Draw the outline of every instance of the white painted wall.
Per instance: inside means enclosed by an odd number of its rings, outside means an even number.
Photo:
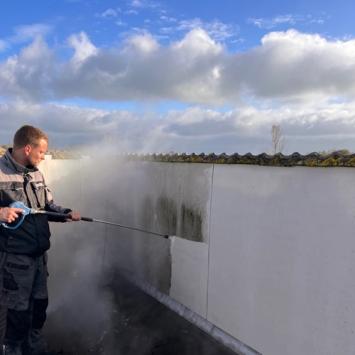
[[[96,255],[108,267],[114,265],[149,283],[246,344],[266,355],[344,355],[355,354],[355,202],[354,169],[338,168],[284,168],[229,165],[150,163],[129,163],[118,160],[108,162],[47,160],[43,166],[48,182],[54,189],[57,201],[80,209],[84,214],[152,229],[160,228],[159,217],[153,213],[159,197],[167,197],[176,210],[177,222],[176,234],[181,233],[181,207],[184,203],[200,213],[202,218],[202,240],[198,242],[177,237],[166,240],[96,225],[74,224],[67,226],[56,226],[52,261],[60,262],[58,255],[69,251],[76,255]],[[59,292],[58,281],[52,286]]]
[[[316,355],[338,355],[355,354],[355,207],[354,169],[288,168],[241,166],[215,166],[212,208],[208,305],[208,319],[215,324],[264,354],[281,355],[311,354]]]
[[[208,244],[195,242],[176,237],[174,237],[171,247],[172,263],[172,272],[170,296],[187,307],[203,317],[207,319],[207,297],[208,275]]]

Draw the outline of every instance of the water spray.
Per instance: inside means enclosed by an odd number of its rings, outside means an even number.
[[[34,214],[43,214],[48,216],[52,216],[60,218],[71,219],[70,214],[66,214],[48,211],[39,209],[35,209],[27,207],[26,205],[19,201],[17,201],[10,204],[9,208],[19,208],[23,210],[20,217],[16,219],[16,221],[9,224],[4,222],[1,223],[1,225],[8,229],[16,229],[20,227],[24,220],[27,215]],[[103,224],[110,225],[126,229],[137,231],[148,234],[159,236],[168,239],[169,235],[146,230],[139,228],[134,227],[111,222],[94,218],[86,217],[81,217],[80,219],[81,221],[90,222],[102,223]]]

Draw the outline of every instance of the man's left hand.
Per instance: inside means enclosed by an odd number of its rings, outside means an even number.
[[[71,217],[66,221],[79,221],[81,220],[81,216],[79,212],[77,211],[73,211],[69,213],[69,217]]]

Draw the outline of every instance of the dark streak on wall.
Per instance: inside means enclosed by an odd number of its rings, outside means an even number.
[[[176,235],[177,227],[177,209],[176,202],[172,199],[165,197],[159,197],[156,203],[157,219],[159,227],[165,233],[169,235]]]
[[[160,291],[168,294],[171,286],[171,265],[170,242],[155,236],[146,236],[148,237],[142,240],[142,248],[140,249],[141,263],[144,267],[144,274],[146,279]],[[165,225],[161,225],[160,223],[156,223],[155,214],[155,206],[153,200],[147,195],[143,200],[141,215],[141,228],[166,234],[166,228],[170,229],[169,224],[165,219]]]
[[[201,213],[195,209],[186,205],[184,202],[179,207],[173,199],[166,197],[158,197],[155,210],[157,214],[158,229],[164,233],[171,235],[177,236],[181,238],[198,242],[203,242],[202,227],[202,220]]]
[[[202,229],[202,218],[200,213],[188,207],[184,204],[182,204],[181,209],[181,234],[180,232],[181,237],[187,239],[198,242],[203,242]]]

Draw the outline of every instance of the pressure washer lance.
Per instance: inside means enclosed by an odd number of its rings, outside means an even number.
[[[14,208],[18,208],[22,209],[22,213],[20,217],[14,222],[10,224],[3,222],[2,221],[1,225],[9,229],[17,229],[23,222],[25,217],[30,214],[44,214],[48,216],[51,216],[70,219],[70,214],[65,214],[54,212],[30,208],[25,205],[19,201],[15,202],[11,203],[9,207]],[[124,225],[107,221],[92,218],[88,217],[81,217],[81,221],[101,223],[131,230],[133,230],[162,237],[168,239],[169,235],[159,233],[138,228]]]

